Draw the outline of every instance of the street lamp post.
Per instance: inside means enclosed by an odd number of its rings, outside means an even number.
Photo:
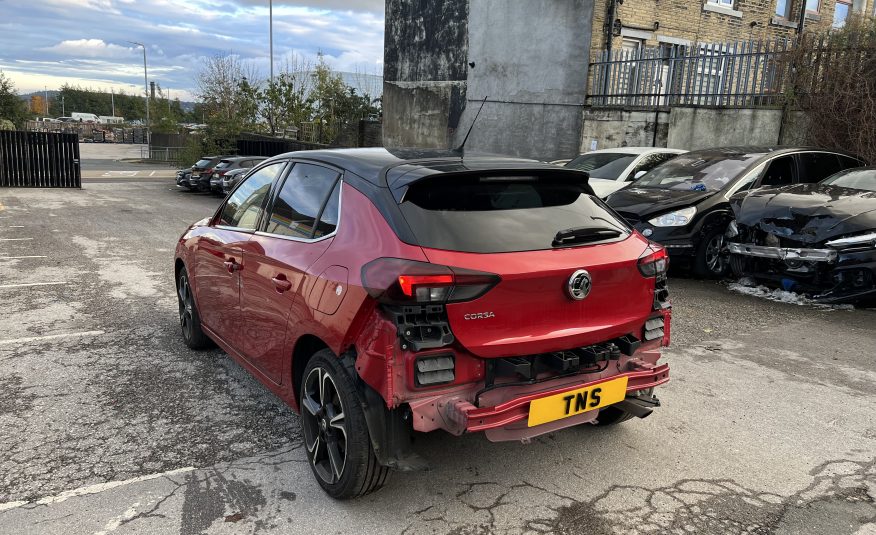
[[[144,44],[131,41],[127,41],[130,43],[142,47],[143,51],[144,77],[144,84],[146,103],[146,140],[148,146],[150,139],[150,120],[149,97],[148,75],[146,57],[146,48]]]
[[[273,25],[272,4],[272,0],[269,0],[269,40],[270,70],[269,93],[271,97],[269,100],[269,118],[271,126],[271,134],[276,136],[274,117],[273,101],[274,83],[274,65],[273,42]]]

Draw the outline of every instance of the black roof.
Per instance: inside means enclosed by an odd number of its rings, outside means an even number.
[[[348,170],[376,185],[385,186],[393,185],[405,176],[415,175],[419,178],[431,174],[476,170],[515,169],[545,169],[554,172],[561,168],[547,163],[529,159],[479,153],[462,153],[450,150],[402,148],[397,149],[377,148],[352,148],[299,151],[282,154],[274,158],[296,158],[322,162]]]

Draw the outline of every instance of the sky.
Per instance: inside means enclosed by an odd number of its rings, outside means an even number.
[[[0,0],[0,70],[13,80],[18,93],[60,88],[65,83],[98,89],[143,94],[143,50],[129,40],[146,44],[149,79],[170,90],[172,99],[196,100],[196,74],[205,57],[221,54],[233,54],[250,63],[266,77],[269,70],[269,31],[268,0]],[[320,52],[334,70],[382,75],[384,16],[384,0],[273,0],[275,70],[292,54],[313,62]]]

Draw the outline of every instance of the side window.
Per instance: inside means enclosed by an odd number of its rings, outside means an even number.
[[[840,171],[843,167],[839,159],[838,155],[832,153],[818,152],[800,154],[800,183],[813,183],[818,182]]]
[[[270,233],[299,238],[309,239],[323,235],[316,223],[330,194],[335,187],[339,175],[336,171],[316,165],[304,163],[296,163],[287,177],[276,199],[265,230]],[[335,221],[337,209],[335,208]]]
[[[272,182],[283,168],[286,162],[279,162],[267,166],[247,177],[228,199],[216,224],[242,228],[249,230],[255,230],[266,203]]]
[[[744,191],[751,189],[763,172],[766,166],[766,163],[759,165],[748,173],[746,176],[735,185],[730,188],[726,195],[728,198],[737,192]]]
[[[626,179],[628,181],[633,181],[638,173],[642,171],[647,172],[664,162],[670,160],[677,155],[673,153],[658,152],[644,157],[634,168]]]
[[[839,155],[840,162],[843,170],[868,165],[865,163],[855,158],[843,155]]]
[[[330,234],[335,231],[338,223],[339,211],[339,205],[341,182],[337,181],[335,186],[327,202],[317,225],[314,238],[316,238]]]
[[[759,185],[764,186],[779,187],[787,185],[791,185],[794,181],[794,161],[793,156],[785,156],[773,160],[769,165]]]

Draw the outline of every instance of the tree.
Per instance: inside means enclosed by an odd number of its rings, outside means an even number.
[[[814,146],[849,151],[871,161],[876,161],[876,101],[876,19],[856,17],[849,20],[843,28],[832,32],[826,40],[813,36],[806,36],[789,56],[792,78],[788,109],[801,109],[809,127],[804,129],[806,142]]]
[[[267,123],[272,134],[283,134],[291,127],[296,127],[304,122],[310,121],[314,112],[314,103],[311,96],[312,86],[312,64],[294,54],[286,58],[273,82],[269,82],[259,96],[260,102],[260,115]]]
[[[202,109],[207,127],[207,135],[218,144],[220,149],[231,149],[235,138],[243,131],[255,128],[258,118],[259,103],[258,96],[262,83],[254,68],[250,65],[240,61],[236,55],[215,55],[208,59],[197,76],[198,94],[203,104]]]
[[[23,128],[25,122],[30,116],[26,104],[19,96],[15,90],[13,82],[0,70],[0,120],[5,120],[9,121],[19,128]]]

